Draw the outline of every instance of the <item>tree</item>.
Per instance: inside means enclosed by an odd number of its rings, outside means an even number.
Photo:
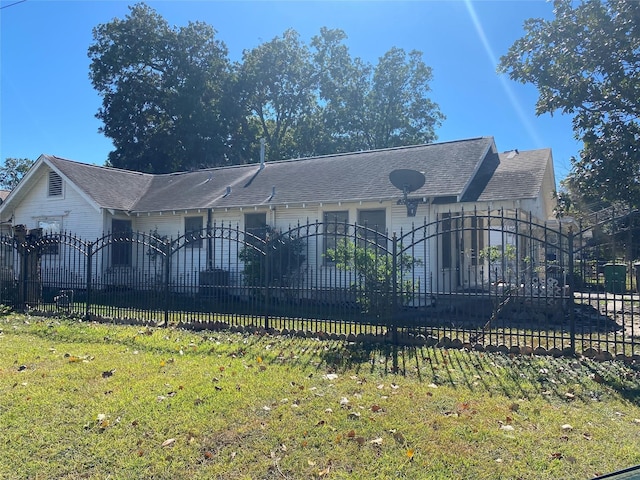
[[[96,26],[93,31],[94,42],[89,48],[91,82],[102,98],[102,105],[96,116],[104,123],[101,132],[113,141],[115,148],[109,155],[108,165],[144,172],[161,173],[221,165],[258,162],[261,138],[266,140],[269,159],[283,159],[431,142],[436,139],[435,128],[444,119],[437,105],[428,98],[431,69],[424,64],[421,53],[392,48],[374,66],[351,56],[345,44],[346,34],[340,30],[323,29],[307,46],[292,28],[270,41],[244,52],[242,62],[231,64],[225,44],[215,39],[215,29],[199,21],[181,28],[173,27],[143,2],[130,7],[129,16]]]
[[[115,19],[108,23],[99,25],[93,29],[94,43],[89,47],[90,77],[94,87],[102,97],[102,106],[96,116],[103,122],[102,132],[113,141],[116,150],[109,154],[108,162],[111,166],[147,172],[162,173],[224,164],[237,128],[240,113],[230,95],[234,79],[225,44],[216,40],[213,28],[202,22],[189,23],[185,28],[171,28],[163,18],[142,2],[130,7],[130,14],[123,20]]]
[[[358,58],[352,59],[344,42],[346,35],[342,31],[324,29],[311,41],[317,52],[314,58],[319,74],[320,103],[326,105],[324,112],[325,130],[329,131],[336,151],[351,151],[392,147],[431,142],[437,139],[435,129],[445,118],[436,103],[428,98],[433,71],[422,60],[423,53],[415,50],[408,54],[402,49],[394,47],[385,53],[374,67]]]
[[[260,127],[260,134],[264,137],[269,148],[270,158],[278,159],[297,156],[297,150],[292,134],[298,123],[310,115],[317,101],[315,90],[317,78],[312,66],[308,47],[300,41],[298,33],[289,28],[283,35],[250,50],[244,50],[243,61],[240,71],[240,82],[243,99],[248,109],[258,120]]]
[[[525,35],[514,43],[500,61],[499,70],[508,73],[510,78],[525,83],[532,83],[538,88],[539,96],[536,106],[536,114],[560,112],[574,116],[573,125],[575,136],[585,142],[578,158],[572,158],[572,170],[567,179],[572,189],[579,193],[587,203],[597,200],[608,202],[622,201],[631,206],[640,207],[640,2],[620,0],[584,0],[578,3],[570,0],[555,0],[554,20],[530,19],[525,22]]]
[[[0,169],[0,188],[8,190],[13,190],[28,171],[34,163],[34,161],[26,158],[6,158],[4,165]]]
[[[319,35],[313,37],[310,47],[304,44],[295,30],[287,30],[284,35],[244,53],[240,76],[244,97],[251,112],[257,117],[273,158],[282,158],[329,154],[430,142],[436,139],[435,128],[444,118],[436,104],[428,98],[432,71],[422,60],[422,53],[414,50],[408,54],[402,49],[391,48],[374,67],[358,58],[352,58],[344,42],[347,37],[343,31],[322,28]]]

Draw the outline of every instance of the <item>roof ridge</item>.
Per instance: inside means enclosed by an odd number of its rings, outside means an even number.
[[[294,158],[266,161],[265,165],[281,164],[286,163],[307,161],[331,158],[338,158],[348,156],[354,156],[373,153],[406,150],[435,146],[468,142],[486,139],[493,139],[493,136],[481,136],[479,137],[473,137],[465,139],[410,145],[366,150],[362,150],[354,152],[347,152]],[[254,162],[238,165],[233,165],[212,167],[189,171],[172,172],[152,175],[160,176],[181,175],[220,170],[222,169],[243,168],[254,166],[259,166],[260,162]]]
[[[125,169],[116,167],[99,165],[86,163],[74,160],[63,158],[55,155],[45,154],[43,155],[49,158],[77,165],[111,171],[122,172],[138,175],[144,176],[149,175],[153,176],[154,174],[132,170]]]

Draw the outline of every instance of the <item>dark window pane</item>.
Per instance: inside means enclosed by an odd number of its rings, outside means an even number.
[[[111,248],[112,258],[112,266],[131,266],[132,254],[132,245],[131,241],[132,223],[130,220],[124,220],[112,219],[112,235],[113,243]]]
[[[247,243],[252,243],[256,241],[255,237],[262,239],[266,239],[267,232],[266,213],[252,213],[250,214],[245,214],[245,232],[248,234],[246,238]]]
[[[332,263],[330,259],[327,256],[327,250],[334,250],[340,240],[345,238],[345,227],[348,222],[348,211],[333,211],[331,212],[324,212],[324,236],[323,257],[325,263]]]
[[[185,240],[188,248],[201,248],[203,243],[202,241],[203,217],[200,216],[196,217],[185,217]]]

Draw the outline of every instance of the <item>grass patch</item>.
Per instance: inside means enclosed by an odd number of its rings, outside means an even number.
[[[76,479],[83,478],[225,479],[378,478],[462,478],[583,479],[640,463],[640,373],[621,363],[598,363],[585,359],[510,356],[428,348],[365,347],[339,342],[309,339],[119,326],[13,315],[0,318],[0,478]]]

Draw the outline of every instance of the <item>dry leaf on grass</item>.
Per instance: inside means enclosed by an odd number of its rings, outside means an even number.
[[[170,446],[174,444],[176,440],[175,438],[170,438],[166,440],[161,444],[162,447],[166,447]]]

